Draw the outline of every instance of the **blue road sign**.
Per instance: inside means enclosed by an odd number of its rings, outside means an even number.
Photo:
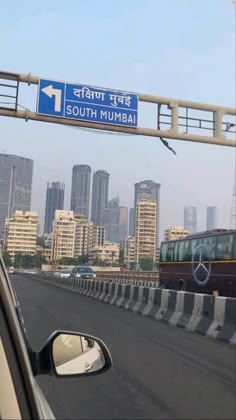
[[[40,78],[38,92],[37,113],[43,115],[58,117],[105,124],[112,125],[133,127],[137,127],[138,123],[138,95],[122,91],[117,91],[84,85],[61,82],[51,80],[41,79]]]

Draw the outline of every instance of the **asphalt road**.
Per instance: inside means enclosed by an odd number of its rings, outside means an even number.
[[[79,378],[57,378],[42,376],[37,379],[57,418],[80,419],[236,419],[236,352],[235,347],[200,336],[130,312],[38,281],[25,278],[21,275],[15,275],[12,280],[21,306],[32,348],[39,350],[48,336],[56,329],[65,329],[89,333],[98,336],[104,340],[112,353],[114,365],[109,372],[95,377]]]

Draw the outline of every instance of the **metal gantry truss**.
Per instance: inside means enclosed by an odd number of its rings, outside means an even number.
[[[145,104],[153,104],[154,108],[155,121],[152,127],[140,127],[134,128],[103,124],[50,116],[39,115],[35,112],[28,109],[25,104],[23,108],[19,101],[19,87],[20,83],[26,83],[30,86],[32,84],[38,85],[39,81],[39,77],[28,74],[20,74],[0,71],[0,116],[11,117],[25,119],[25,121],[32,120],[66,125],[110,132],[164,138],[233,147],[236,147],[236,109],[229,107],[213,105],[169,98],[138,93],[139,101]],[[139,111],[139,118],[143,116],[141,108]],[[142,119],[145,119],[145,113]]]

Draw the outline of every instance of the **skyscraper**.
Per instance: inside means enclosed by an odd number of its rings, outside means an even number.
[[[2,240],[4,236],[4,232],[5,218],[13,216],[16,210],[30,211],[31,207],[32,182],[33,172],[33,160],[19,156],[4,154],[0,154],[0,240]]]
[[[134,208],[130,208],[129,211],[129,236],[134,237],[135,235],[135,210]]]
[[[158,248],[160,235],[159,233],[160,227],[160,189],[161,185],[151,180],[145,180],[138,183],[135,183],[134,188],[134,199],[135,219],[134,226],[136,226],[136,207],[137,201],[145,199],[148,200],[155,200],[156,204],[156,219],[157,217],[156,224],[156,245]]]
[[[137,201],[136,208],[136,224],[135,228],[136,250],[136,263],[139,263],[141,258],[149,258],[155,261],[156,253],[156,226],[157,216],[156,214],[157,204],[156,200],[140,199],[142,200]]]
[[[38,227],[38,213],[29,211],[22,211],[16,210],[14,215],[6,219],[5,230],[5,236],[4,241],[5,243],[5,247],[11,256],[14,257],[18,253],[34,255],[36,252],[37,243]]]
[[[120,213],[119,202],[119,198],[117,197],[118,198],[114,198],[108,202],[107,203],[105,207],[103,221],[105,228],[105,239],[111,242],[119,242],[119,227]]]
[[[128,234],[128,208],[123,206],[120,207],[119,220],[119,239],[122,243],[127,238]]]
[[[103,223],[103,219],[105,207],[108,201],[109,180],[109,176],[110,176],[106,171],[102,170],[99,170],[94,173],[93,178],[92,197],[91,220],[93,222],[98,225],[102,225]]]
[[[71,200],[71,210],[75,213],[86,217],[87,219],[89,216],[90,194],[91,174],[91,167],[87,165],[74,165],[72,172],[72,177]]]
[[[217,208],[215,207],[207,207],[207,218],[206,229],[208,230],[212,230],[216,228],[216,227],[217,219],[216,221],[217,213]]]
[[[185,206],[184,209],[184,228],[188,230],[189,234],[196,233],[197,229],[197,208],[195,207],[189,207]]]
[[[52,232],[52,225],[54,218],[55,214],[55,210],[63,210],[64,204],[64,191],[65,187],[63,183],[60,183],[59,181],[57,182],[48,183],[47,186],[46,201],[45,214],[44,233],[48,233],[48,234]]]

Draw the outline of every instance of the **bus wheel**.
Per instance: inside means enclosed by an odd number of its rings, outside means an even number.
[[[185,281],[182,279],[180,279],[178,285],[178,290],[181,291],[185,291],[186,289],[185,285]]]

